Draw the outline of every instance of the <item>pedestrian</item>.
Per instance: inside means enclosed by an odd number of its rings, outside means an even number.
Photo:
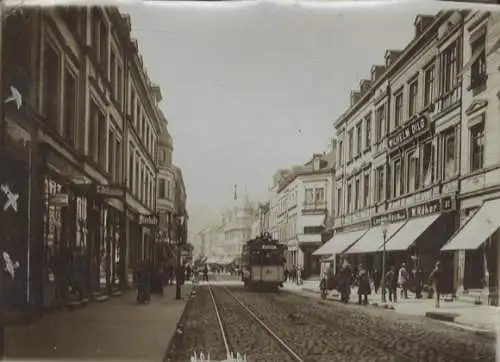
[[[203,279],[204,281],[208,282],[208,268],[206,264],[203,269]]]
[[[302,275],[303,271],[301,266],[298,266],[297,271],[297,285],[302,285],[303,280],[302,279]]]
[[[397,291],[398,279],[396,273],[395,267],[391,266],[389,271],[384,277],[384,283],[383,287],[389,292],[389,301],[392,302],[397,303]]]
[[[358,304],[368,305],[368,295],[371,295],[370,280],[369,275],[367,270],[366,270],[362,264],[361,263],[359,267],[358,278]]]
[[[144,259],[139,266],[137,273],[137,303],[144,304],[150,301],[150,294],[149,290],[150,286],[149,269],[149,265]]]
[[[166,269],[166,276],[167,284],[170,285],[173,283],[174,272],[174,268],[171,262],[169,262]]]
[[[423,273],[422,269],[419,267],[414,269],[413,275],[413,279],[415,288],[416,299],[421,299],[422,297],[423,283],[424,280]]]
[[[401,298],[405,297],[403,298],[407,299],[408,297],[408,288],[409,274],[406,268],[406,263],[402,263],[401,267],[399,268],[398,275],[398,283],[400,287],[400,290]]]
[[[435,266],[429,277],[430,281],[430,283],[432,286],[435,294],[436,300],[436,305],[435,303],[436,308],[440,308],[440,297],[442,285],[443,270],[442,269],[440,261],[436,262]]]
[[[351,289],[352,277],[352,268],[348,261],[344,260],[343,264],[342,264],[338,279],[338,289],[341,294],[341,302],[345,303],[349,303]]]
[[[285,265],[284,272],[284,281],[287,282],[288,278],[288,273],[289,273],[287,268]]]
[[[381,274],[379,270],[375,268],[373,272],[372,277],[373,281],[374,289],[375,294],[377,294],[381,284]]]
[[[189,264],[187,264],[186,269],[186,281],[190,281],[191,280],[191,276],[192,270]]]

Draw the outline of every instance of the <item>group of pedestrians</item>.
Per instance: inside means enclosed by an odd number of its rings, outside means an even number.
[[[368,297],[372,292],[372,286],[376,294],[380,291],[388,296],[389,301],[396,303],[398,299],[398,288],[400,298],[408,299],[408,291],[412,289],[417,299],[421,299],[426,281],[424,273],[420,267],[416,267],[409,273],[406,263],[402,263],[397,269],[393,264],[384,276],[376,269],[370,273],[366,267],[361,263],[355,270],[347,260],[343,260],[340,269],[336,275],[329,277],[333,279],[333,286],[328,289],[337,289],[341,295],[341,300],[344,304],[349,302],[352,287],[357,285],[358,299],[358,304],[368,305]],[[440,302],[443,272],[440,262],[437,262],[434,268],[428,277],[429,293],[429,299],[435,294],[436,307],[440,307]]]
[[[289,270],[285,267],[284,272],[284,276],[285,282],[288,281],[295,283],[298,285],[302,285],[303,283],[303,267],[300,265],[295,265]]]

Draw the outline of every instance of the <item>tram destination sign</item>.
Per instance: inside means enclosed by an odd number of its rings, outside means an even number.
[[[407,124],[404,128],[397,132],[393,135],[389,137],[388,142],[388,147],[391,149],[396,148],[404,144],[408,141],[413,137],[426,131],[430,129],[430,123],[428,117],[422,116]]]

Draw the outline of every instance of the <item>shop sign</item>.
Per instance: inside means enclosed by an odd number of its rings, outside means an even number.
[[[382,215],[379,215],[372,218],[372,226],[376,226],[381,225],[382,221],[386,221],[390,223],[396,222],[407,219],[407,213],[406,209],[402,209],[400,210],[399,210]]]
[[[430,127],[430,123],[428,118],[424,116],[421,116],[410,123],[401,130],[397,132],[393,135],[389,137],[388,142],[388,147],[391,149],[398,147],[405,143],[413,137],[423,132],[427,131]]]
[[[157,215],[140,215],[139,218],[139,223],[140,225],[149,226],[158,226],[159,222],[159,219]]]
[[[119,187],[106,185],[97,185],[96,188],[96,193],[99,195],[106,197],[115,198],[119,198],[124,197],[124,189],[123,189]]]
[[[69,202],[69,195],[64,193],[61,193],[57,194],[51,195],[49,201],[50,205],[58,207],[63,207],[68,206]]]
[[[441,200],[436,200],[430,201],[428,202],[420,205],[414,206],[408,208],[408,213],[410,218],[415,217],[427,216],[428,215],[438,213],[441,211]]]

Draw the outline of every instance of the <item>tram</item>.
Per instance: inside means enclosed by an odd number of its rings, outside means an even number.
[[[284,281],[285,253],[287,249],[286,245],[280,244],[277,240],[273,239],[269,233],[265,232],[259,236],[246,242],[243,247],[241,260],[242,272],[242,280],[245,286],[251,289],[260,290],[278,290]]]

